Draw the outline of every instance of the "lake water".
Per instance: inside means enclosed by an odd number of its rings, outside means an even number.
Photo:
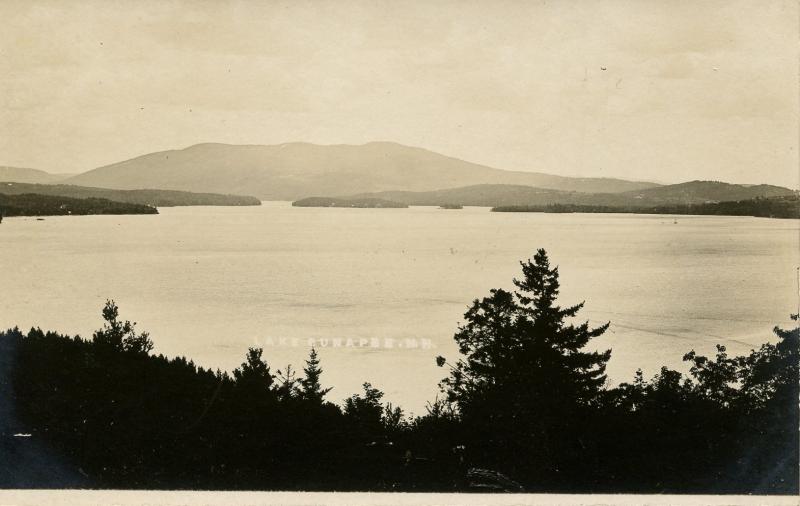
[[[437,393],[437,383],[446,373],[434,364],[435,355],[457,358],[452,335],[471,301],[494,287],[511,287],[511,279],[520,274],[519,263],[543,246],[561,270],[561,304],[587,301],[582,316],[597,324],[611,320],[611,329],[594,344],[613,351],[608,375],[613,382],[630,380],[637,367],[651,375],[662,365],[680,367],[683,354],[691,349],[710,354],[717,342],[740,354],[771,339],[773,325],[789,325],[788,315],[798,309],[797,267],[800,263],[800,225],[799,221],[733,217],[668,216],[511,213],[491,213],[487,208],[333,209],[292,207],[287,203],[267,203],[260,207],[205,207],[161,208],[160,215],[23,218],[8,218],[0,226],[0,326],[38,327],[87,336],[101,324],[100,311],[106,298],[116,299],[122,315],[150,332],[159,353],[188,356],[200,365],[229,370],[241,363],[248,346],[261,345],[274,371],[290,363],[300,368],[312,338],[320,349],[324,382],[335,388],[328,398],[339,401],[355,392],[364,380],[385,391],[387,400],[418,414]]]

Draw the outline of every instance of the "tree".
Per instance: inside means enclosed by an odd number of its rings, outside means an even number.
[[[349,418],[361,434],[372,437],[401,429],[405,426],[404,415],[402,409],[398,407],[393,407],[390,403],[385,406],[381,403],[384,393],[374,387],[366,381],[363,385],[364,392],[363,396],[356,394],[345,400],[344,409],[344,415]]]
[[[381,401],[384,394],[366,381],[362,386],[364,390],[364,395],[355,394],[345,400],[344,410],[344,414],[354,418],[366,425],[379,425],[383,414],[383,407]]]
[[[591,329],[587,321],[577,326],[564,320],[575,316],[584,303],[564,308],[555,304],[559,292],[558,267],[551,268],[545,251],[540,248],[532,261],[521,262],[524,279],[513,281],[518,290],[513,293],[500,289],[493,289],[490,296],[474,302],[465,315],[466,324],[461,326],[454,337],[464,358],[459,360],[443,384],[450,398],[462,409],[474,401],[501,394],[516,404],[522,404],[524,400],[560,399],[583,405],[593,402],[605,382],[605,368],[611,352],[588,352],[582,351],[591,338],[603,335],[609,324]],[[444,360],[438,357],[437,364],[442,365]]]
[[[262,359],[263,349],[251,347],[248,351],[245,362],[242,363],[240,368],[234,369],[234,377],[238,385],[250,387],[266,392],[270,390],[274,382],[274,375],[271,374],[268,364]]]
[[[276,377],[279,381],[276,391],[279,399],[282,401],[297,398],[301,393],[297,385],[302,381],[296,378],[296,374],[291,365],[287,365],[284,372],[280,370],[277,371]]]
[[[320,362],[315,348],[312,346],[304,371],[305,377],[300,380],[303,398],[318,404],[321,404],[325,395],[332,390],[330,388],[321,388],[320,378],[323,371],[320,367]]]
[[[117,306],[113,300],[107,300],[105,305],[102,311],[102,315],[105,322],[102,329],[95,331],[93,335],[93,341],[98,345],[110,348],[117,351],[125,351],[133,353],[146,355],[153,349],[154,345],[147,332],[137,334],[135,330],[136,322],[124,321],[119,321],[119,311]]]
[[[712,485],[722,490],[742,490],[758,494],[796,493],[798,480],[798,439],[800,380],[800,328],[785,330],[776,327],[777,342],[764,344],[747,355],[730,357],[723,345],[717,345],[714,358],[701,355],[692,350],[683,357],[690,366],[688,377],[665,367],[648,382],[638,370],[633,384],[625,383],[610,393],[616,406],[622,409],[615,423],[617,436],[608,438],[604,453],[620,452],[613,475],[630,477],[652,489],[708,490]],[[642,459],[641,448],[649,448],[646,458]],[[619,441],[624,439],[627,443],[621,453]],[[651,469],[670,470],[666,473],[653,473]]]
[[[683,360],[691,363],[690,374],[696,383],[692,384],[696,395],[700,398],[716,403],[720,406],[725,407],[735,404],[741,393],[740,384],[742,377],[742,368],[744,357],[728,357],[726,347],[722,345],[716,345],[716,359],[711,359],[698,354],[693,350],[684,355]]]
[[[800,397],[800,325],[788,331],[776,326],[773,332],[780,338],[776,344],[765,344],[745,358],[743,365],[745,370],[743,374],[742,389],[751,405],[768,407],[769,403],[778,406],[778,410],[790,409],[796,419],[798,410],[798,397]],[[800,315],[794,314],[790,317],[796,322],[800,319]]]
[[[582,351],[588,342],[606,331],[608,324],[590,329],[588,322],[577,325],[566,322],[583,307],[583,303],[563,308],[555,303],[559,292],[558,267],[551,268],[545,250],[539,249],[532,261],[521,262],[523,278],[513,280],[517,290],[513,292],[494,288],[488,297],[475,301],[465,314],[465,322],[454,336],[462,356],[451,369],[450,375],[440,383],[449,400],[456,404],[465,425],[474,431],[472,440],[483,440],[486,454],[506,459],[518,449],[527,448],[549,462],[559,454],[569,454],[558,449],[562,442],[577,440],[576,433],[568,437],[563,433],[572,425],[581,423],[579,412],[596,404],[605,380],[605,366],[610,357],[610,350],[603,352]],[[439,357],[436,364],[443,365],[444,359]]]
[[[723,407],[736,407],[748,412],[764,409],[774,405],[780,406],[779,410],[784,410],[792,406],[796,407],[800,389],[800,326],[788,331],[775,326],[774,332],[779,338],[777,344],[766,343],[746,356],[728,357],[725,346],[717,345],[716,359],[711,359],[691,351],[684,356],[684,360],[692,364],[690,373],[694,381],[692,385],[696,395],[704,399],[710,400]],[[795,322],[799,315],[790,315]]]

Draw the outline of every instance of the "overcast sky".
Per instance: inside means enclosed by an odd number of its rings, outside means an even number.
[[[0,165],[33,167],[55,172],[79,172],[146,153],[204,142],[268,144],[296,141],[330,144],[390,140],[505,169],[531,170],[564,175],[605,176],[674,182],[696,179],[714,179],[745,183],[763,182],[798,187],[798,13],[797,1],[558,1],[293,1],[289,2],[249,1],[0,1]]]

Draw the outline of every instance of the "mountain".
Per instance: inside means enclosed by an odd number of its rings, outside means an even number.
[[[199,144],[183,149],[154,153],[95,169],[68,179],[69,184],[121,189],[153,188],[252,195],[268,200],[292,200],[312,196],[342,196],[358,193],[394,190],[426,191],[469,185],[495,183],[533,186],[567,191],[616,193],[658,187],[655,183],[637,182],[606,178],[570,178],[539,173],[506,171],[468,162],[422,149],[389,142],[374,142],[362,145],[317,145],[305,143],[292,143],[277,145],[247,145]]]
[[[73,174],[52,174],[38,169],[4,166],[0,166],[0,181],[4,181],[24,183],[34,183],[45,184],[59,182],[65,179],[73,176]]]
[[[690,182],[619,193],[593,193],[571,192],[516,185],[476,185],[426,192],[393,191],[356,194],[350,198],[377,198],[401,202],[411,205],[422,205],[437,206],[445,204],[494,207],[503,206],[540,206],[553,204],[620,207],[643,207],[675,204],[684,205],[745,200],[770,197],[791,196],[797,194],[792,189],[769,185],[740,185],[710,181],[694,181]]]
[[[202,205],[207,206],[227,206],[260,205],[260,200],[254,197],[203,193],[195,193],[178,191],[145,189],[139,190],[118,190],[103,188],[84,187],[72,185],[50,185],[4,182],[0,182],[0,194],[11,195],[33,194],[51,196],[56,196],[80,199],[106,199],[121,203],[133,204],[162,207]]]

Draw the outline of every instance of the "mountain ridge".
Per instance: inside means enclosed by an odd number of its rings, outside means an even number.
[[[796,195],[795,191],[787,188],[771,185],[740,185],[715,181],[706,181],[696,180],[688,182],[618,193],[588,193],[563,191],[519,185],[488,184],[467,186],[424,192],[394,191],[366,193],[352,195],[348,198],[377,198],[401,202],[411,205],[423,205],[438,206],[444,204],[452,204],[487,207],[510,206],[574,205],[623,207],[652,206],[676,204],[699,204]]]
[[[6,166],[0,166],[0,181],[10,181],[22,183],[45,184],[50,184],[55,183],[77,175],[75,174],[56,174],[44,171],[45,170],[24,167]]]
[[[495,183],[520,184],[571,191],[594,192],[618,192],[658,187],[656,183],[636,182],[613,178],[576,178],[536,172],[508,171],[470,162],[422,148],[407,146],[389,141],[377,141],[359,145],[345,144],[323,145],[300,142],[271,145],[247,144],[201,143],[177,150],[168,150],[150,153],[94,169],[70,178],[66,182],[79,185],[123,189],[150,188],[234,194],[253,194],[265,200],[294,200],[313,195],[341,196],[369,192],[395,190],[423,191],[474,184]]]

